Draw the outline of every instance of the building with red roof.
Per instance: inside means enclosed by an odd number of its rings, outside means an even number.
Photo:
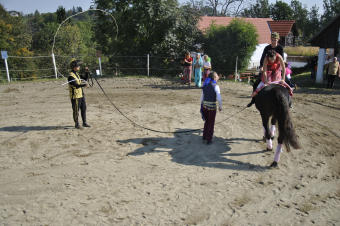
[[[271,32],[278,32],[280,35],[280,44],[283,46],[294,44],[294,39],[295,37],[292,32],[293,25],[295,22],[294,20],[282,21],[274,21],[270,18],[256,18],[226,17],[222,17],[202,16],[199,21],[197,26],[199,30],[205,33],[207,29],[211,26],[211,24],[223,26],[228,26],[234,18],[241,19],[254,25],[257,31],[258,35],[258,44],[255,51],[252,56],[249,63],[249,67],[252,68],[259,66],[260,59],[262,55],[263,50],[267,44],[271,44]]]
[[[208,29],[211,24],[226,26],[228,26],[231,21],[236,18],[244,20],[254,25],[258,33],[258,44],[271,43],[270,36],[271,32],[278,32],[280,35],[281,42],[280,42],[283,46],[290,45],[294,43],[294,35],[291,33],[293,25],[296,22],[293,20],[288,20],[274,21],[270,18],[252,18],[230,17],[220,17],[202,16],[198,23],[198,28],[204,33]]]

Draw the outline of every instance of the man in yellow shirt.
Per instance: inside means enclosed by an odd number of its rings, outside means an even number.
[[[71,71],[68,78],[69,88],[69,92],[72,106],[73,114],[73,118],[75,123],[75,127],[76,129],[80,129],[82,128],[79,124],[78,118],[79,114],[79,108],[81,111],[81,115],[83,123],[83,127],[89,127],[91,126],[87,124],[86,119],[86,105],[85,98],[83,90],[83,87],[89,87],[88,83],[79,76],[78,72],[80,69],[80,65],[79,61],[75,60],[73,60],[70,65],[71,69]]]
[[[339,61],[337,61],[337,57],[334,57],[332,62],[330,62],[326,65],[326,69],[328,77],[327,88],[333,88],[334,84],[335,77],[338,76],[340,79],[340,72]]]

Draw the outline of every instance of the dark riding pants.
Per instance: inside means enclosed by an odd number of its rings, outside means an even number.
[[[336,75],[330,75],[329,73],[328,77],[327,88],[333,88],[334,84],[334,82]]]
[[[81,111],[81,115],[83,123],[86,123],[86,106],[85,97],[83,97],[81,98],[71,99],[71,101],[73,112],[73,118],[76,125],[80,124],[79,123],[78,119],[79,113],[79,108]]]
[[[203,139],[207,140],[208,141],[212,141],[214,131],[214,127],[216,115],[216,109],[214,110],[210,110],[204,107],[203,108],[203,113],[205,120],[204,128],[203,133]]]

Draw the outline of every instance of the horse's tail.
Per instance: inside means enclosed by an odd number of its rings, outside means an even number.
[[[283,142],[285,145],[288,152],[290,151],[290,144],[294,149],[299,149],[300,145],[297,139],[297,136],[295,132],[289,111],[289,106],[287,98],[286,99],[285,94],[279,91],[277,94],[277,104],[278,108],[276,112],[274,113],[278,121],[279,130],[283,137]]]

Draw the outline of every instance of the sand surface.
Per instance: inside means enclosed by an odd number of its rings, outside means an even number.
[[[88,123],[93,127],[80,130],[74,129],[71,105],[66,87],[60,85],[65,81],[59,81],[18,83],[0,86],[0,225],[340,225],[340,90],[299,89],[294,96],[294,107],[290,112],[303,149],[282,153],[278,169],[268,169],[274,157],[274,152],[265,152],[266,146],[262,141],[262,127],[259,113],[254,106],[231,117],[248,103],[251,87],[247,84],[219,81],[223,103],[223,111],[217,113],[213,145],[202,144],[202,132],[174,133],[158,133],[146,130],[132,124],[115,109],[96,86],[86,89]],[[200,90],[186,87],[174,81],[155,78],[117,78],[100,80],[101,84],[115,105],[128,117],[140,125],[162,131],[179,131],[203,128],[203,124],[199,112]]]

